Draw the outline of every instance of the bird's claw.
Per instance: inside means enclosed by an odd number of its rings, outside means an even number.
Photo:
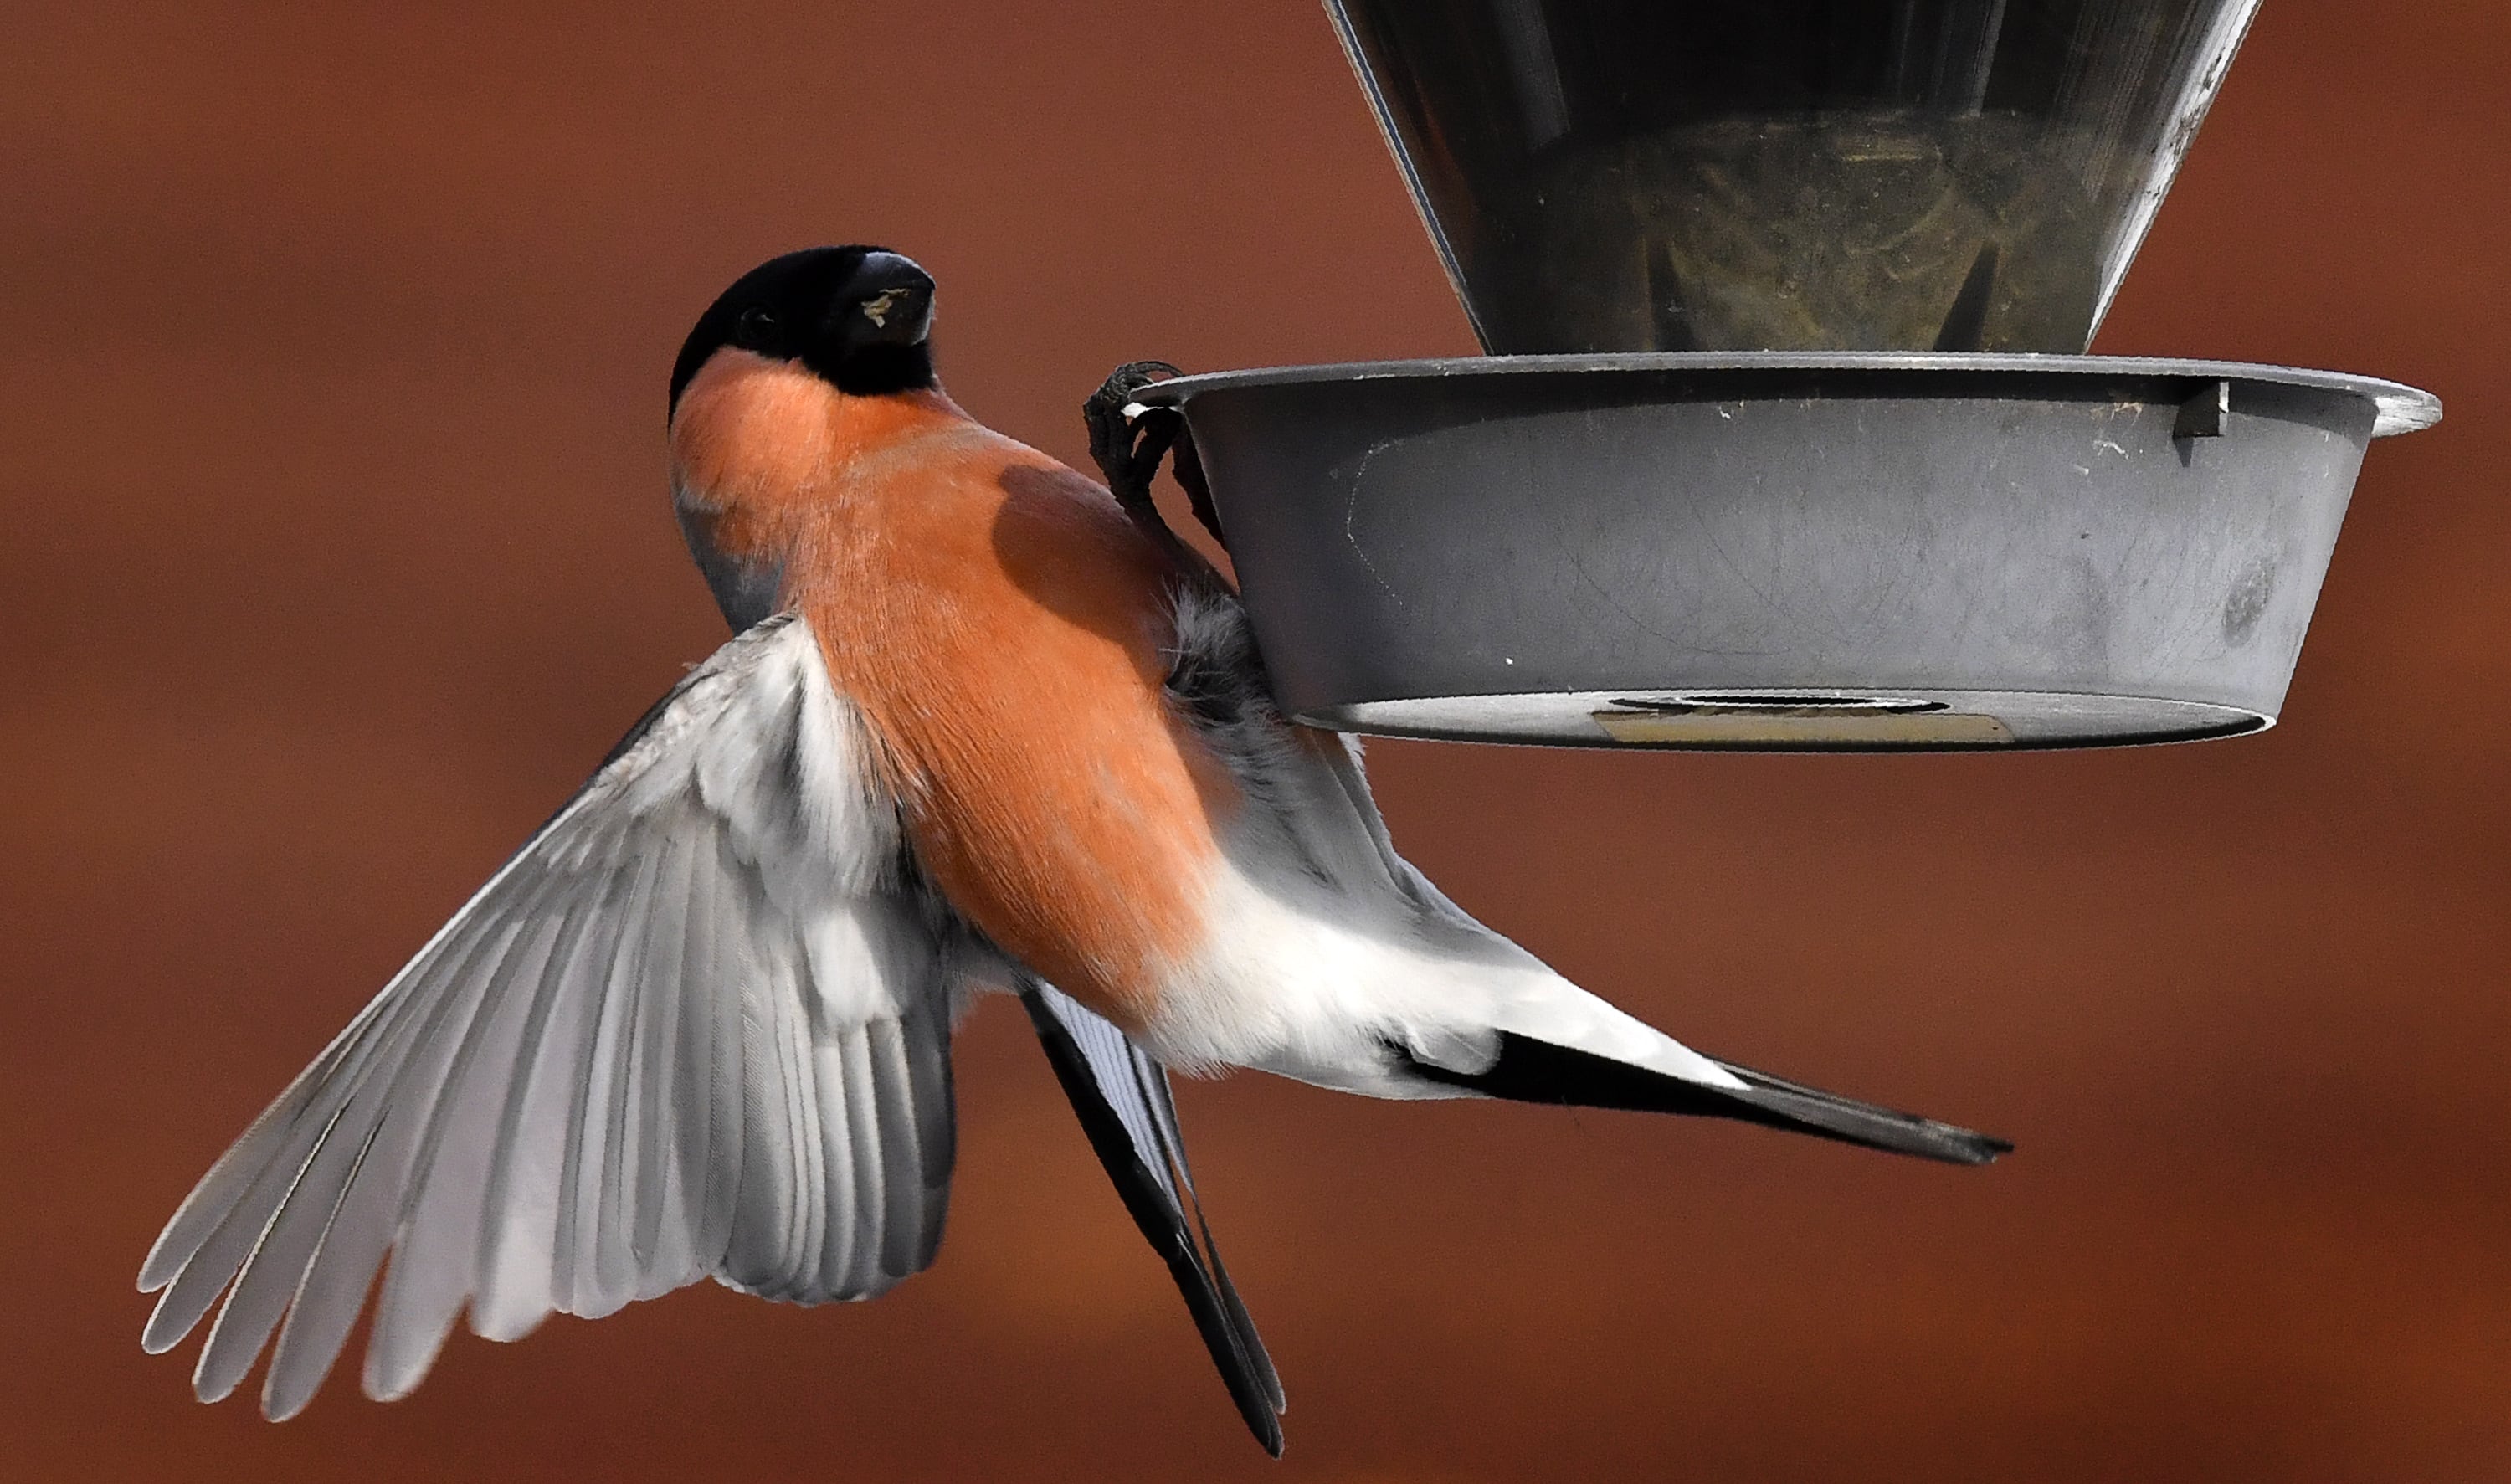
[[[1180,374],[1178,368],[1164,362],[1147,360],[1129,363],[1116,369],[1085,403],[1083,410],[1092,456],[1116,498],[1136,520],[1165,531],[1150,491],[1162,459],[1174,452],[1173,473],[1186,492],[1195,517],[1219,541],[1222,537],[1202,467],[1182,413],[1173,407],[1144,407],[1136,398],[1143,388]]]
[[[1118,500],[1139,517],[1150,504],[1150,487],[1161,461],[1174,442],[1181,419],[1172,410],[1141,408],[1134,399],[1142,388],[1179,372],[1176,367],[1157,361],[1139,361],[1117,368],[1086,402],[1083,410],[1092,456]]]

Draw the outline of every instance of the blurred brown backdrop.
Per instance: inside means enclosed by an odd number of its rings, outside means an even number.
[[[190,1355],[143,1357],[132,1275],[159,1222],[213,1154],[720,630],[669,521],[660,476],[665,370],[689,319],[730,276],[772,252],[830,239],[892,243],[940,274],[945,376],[981,417],[1077,459],[1076,404],[1112,363],[1152,353],[1202,368],[1466,351],[1470,338],[1314,5],[581,7],[172,7],[83,2],[0,9],[0,1477],[34,1479],[1112,1478],[2478,1479],[2511,1472],[2511,1053],[2505,437],[2511,16],[2492,4],[2271,0],[2104,336],[2103,349],[2290,361],[2399,376],[2443,392],[2452,420],[2371,457],[2281,728],[2255,740],[2154,751],[1989,759],[1685,759],[1379,744],[1374,772],[1402,842],[1451,893],[1588,983],[1714,1051],[2002,1131],[2023,1151],[1993,1171],[1951,1172],[1728,1126],[1508,1108],[1372,1106],[1249,1075],[1183,1095],[1221,1237],[1290,1383],[1290,1461],[1269,1465],[1240,1431],[1169,1286],[1101,1180],[1017,1013],[991,1005],[961,1042],[965,1165],[941,1265],[877,1306],[796,1311],[701,1289],[504,1347],[461,1337],[414,1400],[370,1405],[344,1376],[290,1425],[188,1400]]]

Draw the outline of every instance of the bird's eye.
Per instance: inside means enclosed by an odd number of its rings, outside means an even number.
[[[778,325],[774,316],[764,309],[753,307],[743,312],[737,323],[737,336],[743,345],[753,347],[762,346],[774,337]]]

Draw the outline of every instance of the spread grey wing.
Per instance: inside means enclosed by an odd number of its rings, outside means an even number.
[[[1284,1392],[1271,1361],[1217,1252],[1187,1167],[1167,1074],[1113,1025],[1061,993],[1033,979],[1023,987],[1023,998],[1058,1078],[1131,1216],[1170,1269],[1215,1364],[1251,1430],[1274,1457],[1282,1453]]]
[[[466,1304],[477,1333],[517,1339],[552,1310],[595,1316],[708,1276],[759,1295],[806,1303],[875,1295],[930,1263],[941,1235],[953,1152],[947,952],[900,882],[896,810],[874,786],[855,711],[831,685],[808,625],[787,614],[731,640],[653,709],[581,791],[416,956],[200,1181],[144,1261],[140,1288],[164,1291],[142,1341],[154,1352],[174,1346],[224,1296],[195,1374],[203,1400],[226,1396],[278,1331],[262,1401],[274,1419],[300,1410],[330,1368],[389,1252],[364,1380],[369,1395],[395,1397],[417,1386]]]

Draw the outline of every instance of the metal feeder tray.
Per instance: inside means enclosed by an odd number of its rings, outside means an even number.
[[[1279,702],[1289,716],[1328,728],[1416,737],[1563,745],[1776,750],[1989,749],[2144,743],[2237,735],[2271,725],[2279,712],[2368,441],[2437,422],[2437,398],[2390,381],[2317,371],[2202,361],[1951,353],[1704,352],[1492,357],[1232,371],[1181,377],[1143,390],[1142,403],[1180,407],[1195,437]]]

